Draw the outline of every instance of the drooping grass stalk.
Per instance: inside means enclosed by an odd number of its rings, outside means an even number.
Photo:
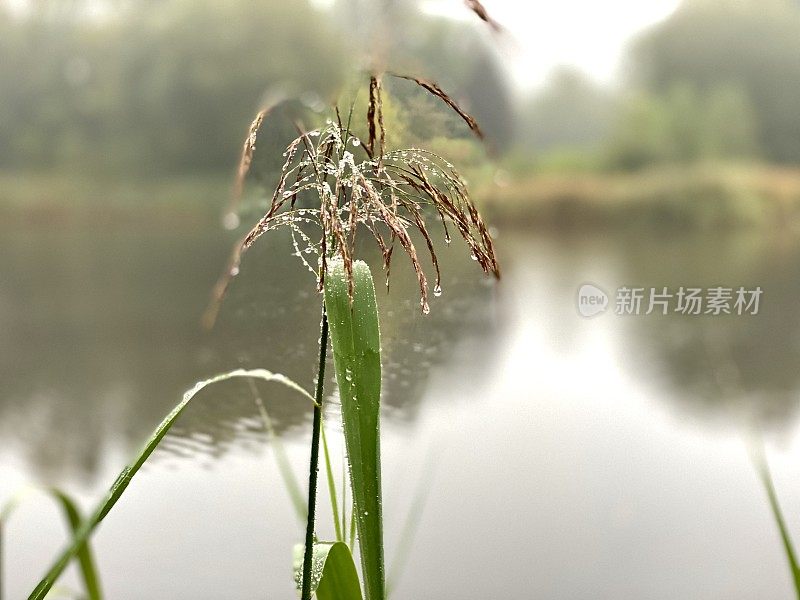
[[[763,442],[760,441],[751,445],[751,459],[766,492],[774,521],[779,531],[787,561],[789,565],[797,598],[800,600],[800,566],[784,517],[782,513],[764,449]]]
[[[465,183],[452,164],[432,152],[417,148],[387,152],[380,74],[370,74],[370,96],[367,114],[369,138],[366,144],[351,133],[352,102],[345,127],[335,105],[336,120],[310,132],[296,121],[298,136],[286,147],[285,160],[266,212],[233,249],[227,268],[214,289],[206,323],[211,324],[232,278],[238,273],[242,255],[266,232],[286,225],[291,231],[295,254],[315,277],[318,291],[324,292],[320,356],[310,452],[307,522],[301,573],[301,600],[309,600],[313,592],[314,539],[320,436],[323,440],[337,539],[346,536],[346,510],[342,508],[342,527],[339,523],[335,490],[326,441],[322,429],[322,404],[328,329],[328,319],[337,382],[342,401],[342,416],[353,509],[350,515],[350,548],[357,532],[366,600],[386,600],[386,590],[381,493],[380,442],[380,405],[381,383],[380,338],[374,283],[368,265],[356,259],[357,229],[362,229],[371,235],[381,252],[388,285],[392,254],[396,244],[408,256],[419,283],[421,312],[429,313],[428,280],[409,232],[416,229],[425,241],[435,273],[434,296],[441,293],[439,264],[423,211],[427,207],[441,221],[447,243],[451,240],[446,224],[449,220],[466,243],[472,257],[484,271],[499,278],[500,274],[490,233],[470,197]],[[482,133],[476,121],[435,83],[410,76],[400,76],[417,84],[453,109],[479,138]],[[245,144],[237,180],[241,184],[250,166],[262,113],[255,119]],[[306,198],[314,199],[308,208]]]
[[[80,527],[75,532],[72,541],[59,556],[40,582],[30,595],[28,600],[43,600],[72,559],[83,549],[96,528],[122,496],[133,478],[147,460],[194,397],[203,389],[211,384],[237,377],[253,377],[269,381],[279,382],[300,393],[316,405],[316,401],[306,390],[285,376],[262,369],[247,370],[239,369],[199,382],[184,394],[183,398],[164,419],[155,430],[135,459],[124,468],[105,496],[96,507],[93,513],[81,523]]]
[[[313,560],[313,550],[316,504],[321,423],[325,370],[327,356],[328,334],[329,327],[327,313],[323,302],[321,326],[318,374],[315,395],[315,404],[313,413],[311,451],[309,465],[309,481],[307,522],[305,540],[302,576],[301,600],[311,600],[311,575]]]

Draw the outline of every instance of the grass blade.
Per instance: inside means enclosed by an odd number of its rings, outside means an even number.
[[[751,459],[766,492],[773,518],[780,534],[784,550],[791,572],[797,598],[800,599],[800,567],[794,547],[783,516],[777,496],[762,442],[751,445]]]
[[[381,495],[380,450],[379,422],[381,381],[380,346],[377,308],[373,280],[368,266],[360,260],[352,264],[352,303],[348,288],[348,280],[343,262],[331,262],[325,281],[325,302],[329,317],[337,380],[340,392],[344,433],[350,470],[351,486],[356,512],[356,521],[365,594],[368,600],[385,600],[385,576]]]
[[[146,461],[193,398],[206,387],[212,384],[234,378],[243,377],[255,378],[282,383],[288,387],[297,391],[314,403],[314,398],[300,386],[285,376],[262,369],[246,370],[240,369],[199,382],[184,394],[182,399],[164,419],[151,436],[133,462],[123,469],[105,497],[99,504],[92,515],[83,522],[75,533],[72,543],[63,551],[31,594],[28,600],[43,600],[48,592],[63,572],[70,560],[79,553],[98,525],[113,507],[127,488],[132,479]]]
[[[76,536],[82,522],[82,518],[75,502],[68,494],[55,487],[30,488],[16,495],[0,509],[0,546],[2,542],[2,527],[29,492],[39,491],[49,496],[58,503],[73,536]],[[102,600],[103,596],[98,573],[90,546],[86,543],[75,553],[88,600]],[[0,598],[2,598],[2,592],[0,588]]]
[[[277,467],[291,501],[296,515],[301,523],[305,523],[307,515],[306,501],[280,438],[274,427],[272,420],[253,380],[248,378],[249,386],[272,447]]]
[[[330,501],[332,509],[332,516],[335,528],[336,540],[340,542],[344,541],[340,524],[339,519],[338,503],[336,487],[330,457],[325,430],[323,421],[321,433],[326,470]]]
[[[341,487],[342,493],[341,516],[341,530],[343,538],[342,541],[347,542],[346,536],[347,532],[347,488],[348,484],[347,479],[347,475],[345,451],[343,449],[342,464],[342,470]],[[351,549],[352,551],[352,544],[350,544]]]
[[[316,600],[362,600],[362,594],[357,572],[350,549],[344,542],[318,542],[313,545],[313,565],[311,581],[311,592],[315,594]],[[303,545],[298,545],[295,549],[295,580],[299,588],[302,582]]]
[[[430,451],[427,454],[428,459],[422,471],[422,475],[417,484],[415,493],[403,526],[395,554],[394,562],[390,568],[387,580],[387,596],[392,593],[404,571],[417,533],[432,485],[435,468],[439,453]]]

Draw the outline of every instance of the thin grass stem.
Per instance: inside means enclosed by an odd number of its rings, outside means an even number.
[[[311,453],[309,465],[309,484],[307,521],[303,563],[301,600],[311,600],[311,576],[312,566],[318,472],[319,451],[323,395],[324,389],[325,366],[327,357],[328,333],[328,319],[323,302],[321,326],[319,362],[312,427],[312,434]]]

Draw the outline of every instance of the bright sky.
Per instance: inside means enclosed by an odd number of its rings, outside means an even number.
[[[508,30],[515,40],[517,48],[510,51],[513,77],[522,88],[534,87],[544,82],[552,68],[561,65],[576,66],[598,81],[613,82],[618,72],[621,57],[626,43],[642,29],[667,17],[679,4],[681,0],[532,0],[481,0],[488,12]],[[463,0],[428,0],[425,4],[426,10],[455,18],[475,18],[464,6]]]

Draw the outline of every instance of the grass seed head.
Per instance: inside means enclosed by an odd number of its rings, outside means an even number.
[[[468,193],[467,186],[453,165],[434,153],[416,147],[386,152],[380,77],[373,75],[370,80],[367,116],[368,139],[365,145],[343,123],[337,108],[335,122],[331,119],[321,128],[306,133],[298,126],[299,135],[286,147],[285,158],[273,195],[263,216],[236,245],[225,271],[213,290],[211,304],[204,317],[205,326],[212,325],[231,279],[238,273],[242,255],[266,232],[281,227],[290,228],[295,253],[316,277],[319,291],[323,288],[328,262],[341,258],[351,295],[353,266],[357,229],[366,230],[382,253],[387,289],[395,246],[399,246],[411,262],[420,288],[420,306],[424,313],[429,312],[427,277],[411,235],[415,230],[424,240],[435,275],[434,293],[441,291],[439,262],[427,219],[435,216],[442,224],[446,243],[450,241],[450,224],[465,241],[472,257],[484,271],[499,278],[500,272],[490,234]],[[483,137],[478,123],[433,82],[408,76],[397,76],[413,81],[444,102],[460,116],[477,136]],[[235,188],[239,193],[252,160],[258,130],[264,117],[263,110],[253,122],[244,145]]]

